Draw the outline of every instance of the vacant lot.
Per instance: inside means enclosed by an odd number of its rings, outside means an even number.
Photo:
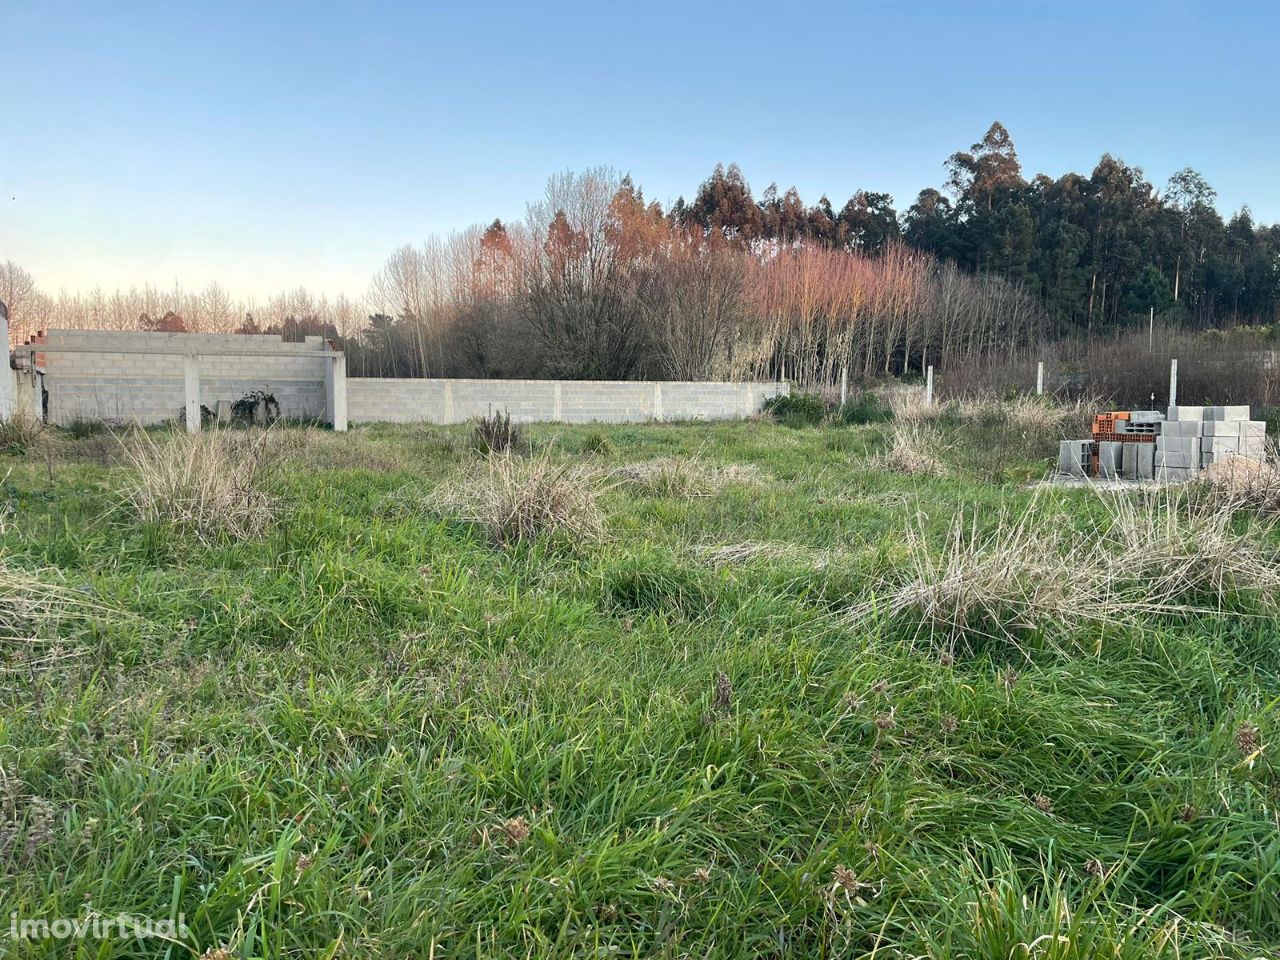
[[[1280,951],[1280,778],[1273,753],[1280,690],[1275,539],[1263,521],[1200,490],[1148,496],[1023,489],[1045,471],[1061,426],[1022,411],[795,430],[769,423],[529,430],[510,455],[477,453],[469,428],[363,428],[345,436],[291,428],[190,441],[164,432],[131,438],[50,436],[5,456],[0,653],[0,908],[9,917],[185,916],[186,940],[58,942],[0,942],[12,955],[274,957],[518,956],[1251,957]]]

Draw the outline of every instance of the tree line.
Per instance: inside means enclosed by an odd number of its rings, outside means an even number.
[[[1246,208],[1224,221],[1211,186],[1195,170],[1181,170],[1159,191],[1134,167],[1106,154],[1090,175],[1024,178],[1010,134],[997,122],[975,145],[948,158],[942,188],[927,188],[901,213],[888,193],[858,191],[837,211],[825,195],[813,206],[771,184],[757,199],[737,166],[717,167],[688,202],[682,197],[665,209],[629,179],[605,168],[554,176],[520,223],[496,221],[393,251],[361,299],[316,297],[299,289],[259,304],[235,301],[215,283],[202,292],[142,290],[49,297],[13,262],[0,267],[0,298],[8,301],[16,338],[46,326],[76,326],[328,336],[343,345],[356,376],[431,376],[718,379],[786,377],[804,383],[830,383],[847,367],[856,377],[895,374],[996,356],[1015,357],[1049,338],[1122,329],[1155,314],[1188,328],[1273,323],[1280,308],[1280,227],[1255,225]]]

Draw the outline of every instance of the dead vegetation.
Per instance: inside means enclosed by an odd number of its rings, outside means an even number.
[[[723,465],[712,464],[698,456],[671,456],[628,464],[615,470],[613,476],[620,483],[655,496],[683,498],[697,498],[713,496],[734,485],[745,486],[760,484],[766,479],[763,471],[751,464],[738,463]]]
[[[1260,461],[1242,457],[1231,457],[1214,463],[1201,472],[1200,478],[1211,493],[1227,503],[1268,512],[1280,512],[1280,451],[1274,442],[1268,442],[1264,460]]]
[[[990,524],[976,512],[961,510],[954,517],[940,543],[921,517],[905,530],[906,562],[896,578],[872,599],[856,605],[851,612],[853,620],[898,619],[950,648],[963,638],[981,636],[1014,640],[1030,631],[1058,637],[1086,624],[1133,622],[1142,616],[1203,614],[1225,610],[1245,596],[1261,604],[1273,604],[1280,586],[1280,562],[1265,545],[1268,524],[1237,530],[1232,505],[1163,488],[1126,497],[1098,493],[1104,507],[1100,517],[1082,527],[1033,503],[1021,512],[1003,512]]]
[[[258,536],[276,521],[281,502],[274,492],[274,478],[282,454],[276,431],[212,430],[194,434],[158,435],[137,429],[120,441],[132,471],[120,494],[142,522],[167,524],[190,533],[206,545],[222,540],[241,540]]]
[[[50,569],[28,571],[15,567],[0,557],[0,673],[19,671],[27,672],[51,667],[79,653],[80,649],[75,642],[81,625],[100,611],[101,604],[88,592],[68,588],[58,571]]]
[[[492,455],[462,477],[438,488],[427,500],[428,508],[443,515],[476,524],[487,532],[491,541],[503,547],[562,533],[578,540],[597,540],[604,536],[605,516],[598,499],[605,488],[597,472],[580,464],[555,462],[548,453],[528,458],[519,458],[507,453]]]
[[[927,429],[918,423],[896,424],[890,433],[888,447],[875,461],[877,466],[890,471],[913,476],[943,476],[947,470],[938,455],[948,447],[936,432]]]

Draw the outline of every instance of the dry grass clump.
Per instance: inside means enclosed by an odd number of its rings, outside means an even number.
[[[1280,452],[1273,443],[1267,443],[1266,460],[1260,461],[1242,457],[1232,457],[1215,463],[1201,471],[1200,478],[1211,493],[1229,504],[1271,512],[1280,512]]]
[[[38,669],[52,666],[77,653],[73,640],[77,630],[67,620],[83,621],[86,616],[96,613],[99,605],[90,594],[66,588],[56,570],[27,571],[13,568],[0,557],[0,673]]]
[[[1075,400],[1064,402],[1028,394],[1021,394],[999,404],[998,410],[1014,429],[1035,433],[1056,434],[1063,437],[1067,434],[1088,436],[1093,415],[1103,409],[1106,404],[1095,398],[1079,398]]]
[[[774,541],[740,541],[742,542],[696,545],[691,549],[692,555],[699,561],[717,569],[760,560],[803,563],[815,569],[824,569],[832,563],[831,551],[820,551],[793,543]]]
[[[671,456],[628,464],[615,470],[613,475],[620,482],[657,496],[685,498],[696,498],[716,495],[729,486],[758,484],[764,481],[764,472],[754,465],[737,463],[722,465],[711,464],[696,456]]]
[[[946,447],[938,434],[923,427],[918,423],[896,424],[890,435],[888,448],[875,462],[884,469],[913,476],[942,476],[947,472],[944,464],[935,454]]]
[[[558,464],[547,454],[525,459],[506,454],[493,454],[464,479],[437,489],[428,502],[429,507],[445,515],[473,523],[485,529],[496,545],[509,546],[548,535],[565,534],[577,540],[598,540],[604,535],[605,518],[599,502],[603,487],[596,472],[579,464]]]
[[[1265,598],[1280,587],[1280,564],[1263,543],[1271,524],[1258,522],[1238,531],[1233,502],[1193,496],[1168,487],[1139,492],[1136,496],[1104,498],[1111,519],[1107,540],[1115,546],[1110,557],[1111,573],[1118,583],[1130,583],[1141,588],[1140,596],[1130,602],[1144,604],[1149,610],[1181,610],[1210,601],[1220,608],[1237,592],[1256,593]]]
[[[280,502],[271,490],[282,452],[275,431],[211,430],[195,434],[157,435],[137,429],[122,444],[133,474],[120,493],[142,521],[166,523],[190,533],[206,545],[223,539],[242,540],[262,534],[278,517]]]
[[[1040,528],[1040,520],[1029,511],[1019,515],[1005,513],[991,529],[981,529],[977,518],[962,511],[956,515],[941,545],[931,538],[920,520],[906,530],[907,566],[901,579],[884,593],[852,610],[854,618],[911,616],[923,632],[952,641],[964,635],[1010,636],[1012,631],[1034,628],[1045,622],[1071,623],[1098,611],[1106,578],[1099,540],[1064,565],[1060,552]]]
[[[887,398],[895,421],[908,424],[931,422],[941,419],[948,413],[948,405],[936,401],[931,404],[926,401],[926,395],[923,388],[893,390],[889,392]]]
[[[1052,515],[1035,501],[1020,513],[1007,512],[984,528],[974,515],[958,512],[941,543],[918,522],[906,530],[907,563],[881,594],[852,608],[853,619],[906,618],[919,631],[952,644],[965,635],[1012,639],[1020,632],[1069,630],[1087,623],[1115,623],[1153,615],[1213,613],[1227,609],[1238,595],[1273,604],[1280,590],[1280,561],[1266,548],[1266,525],[1236,532],[1231,505],[1163,490],[1130,498],[1099,493],[1106,507],[1093,524],[1080,530],[1069,517]]]
[[[23,411],[18,411],[8,417],[0,418],[0,449],[12,451],[24,451],[39,444],[45,433],[45,426],[42,421]]]

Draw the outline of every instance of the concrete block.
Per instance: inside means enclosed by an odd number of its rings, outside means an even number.
[[[1237,451],[1239,455],[1247,457],[1251,459],[1260,460],[1265,459],[1266,453],[1266,446],[1265,439],[1261,438],[1246,438],[1242,437]]]
[[[1229,405],[1211,407],[1212,415],[1205,418],[1217,421],[1249,421],[1251,414],[1249,405]]]
[[[1204,414],[1205,408],[1202,406],[1169,406],[1167,420],[1186,421],[1196,421],[1205,419]]]
[[[1169,436],[1161,435],[1156,441],[1157,452],[1169,452],[1173,453],[1190,452],[1200,452],[1202,438],[1195,436]]]
[[[1153,444],[1141,443],[1123,443],[1122,448],[1122,476],[1135,480],[1153,479],[1154,471],[1154,460],[1155,450]]]
[[[1193,437],[1200,436],[1204,427],[1209,425],[1202,421],[1181,421],[1167,420],[1160,425],[1160,437]]]
[[[1197,471],[1187,468],[1168,466],[1161,466],[1156,469],[1155,479],[1165,482],[1186,482],[1192,479],[1197,475]]]
[[[1202,454],[1201,450],[1176,453],[1166,453],[1156,452],[1155,457],[1155,465],[1157,474],[1162,467],[1173,467],[1191,469],[1199,467]]]
[[[1088,476],[1092,442],[1088,440],[1062,440],[1060,444],[1059,473],[1067,476],[1082,477]]]
[[[1220,453],[1235,452],[1239,449],[1240,436],[1213,435],[1200,438],[1200,451],[1205,452]]]
[[[1130,412],[1129,422],[1141,424],[1150,423],[1162,423],[1165,419],[1164,414],[1159,411],[1151,410],[1134,410]]]
[[[1126,444],[1116,441],[1104,441],[1099,443],[1098,476],[1107,479],[1116,479],[1121,473],[1123,448]]]
[[[1244,437],[1264,439],[1266,435],[1266,423],[1262,421],[1243,420],[1245,421],[1238,421],[1239,425],[1240,435]]]
[[[1241,434],[1244,421],[1234,420],[1228,421],[1216,420],[1203,422],[1203,436],[1207,438],[1216,437],[1234,437],[1238,438]]]
[[[1116,433],[1123,435],[1148,436],[1155,436],[1161,434],[1160,421],[1135,421],[1131,420],[1116,421]]]

